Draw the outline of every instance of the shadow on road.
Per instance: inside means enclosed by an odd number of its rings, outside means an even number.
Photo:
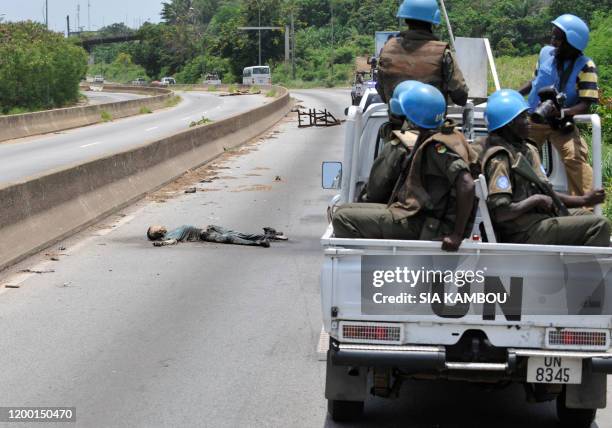
[[[554,402],[531,404],[526,402],[523,388],[519,385],[514,385],[501,389],[458,382],[432,381],[406,381],[402,386],[400,398],[393,400],[371,397],[366,400],[364,414],[360,422],[336,423],[327,416],[324,424],[325,428],[345,427],[410,428],[559,428]],[[599,428],[595,422],[591,428]]]

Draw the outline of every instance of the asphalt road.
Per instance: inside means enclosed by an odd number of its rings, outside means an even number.
[[[125,93],[103,92],[86,91],[81,93],[88,98],[89,104],[93,105],[98,104],[102,104],[109,103],[132,100],[136,99],[145,98],[146,95],[139,94]]]
[[[271,99],[256,95],[221,97],[215,94],[196,92],[181,92],[182,102],[175,107],[165,109],[149,114],[145,114],[80,128],[0,143],[0,184],[22,180],[30,176],[46,172],[50,170],[75,163],[79,163],[91,158],[112,153],[143,144],[148,141],[153,141],[188,129],[190,122],[199,120],[204,116],[213,120],[219,120],[266,103]]]
[[[318,360],[316,350],[321,324],[318,277],[322,259],[319,239],[326,225],[324,211],[332,193],[320,189],[320,161],[342,159],[342,127],[298,130],[295,121],[286,120],[265,139],[221,156],[208,171],[209,182],[200,182],[206,173],[191,175],[199,192],[184,195],[188,180],[160,191],[125,211],[47,251],[20,264],[0,278],[0,284],[11,283],[21,288],[0,288],[0,406],[77,406],[77,427],[144,427],[179,426],[228,427],[397,427],[415,428],[557,427],[552,404],[526,404],[520,387],[491,391],[470,384],[422,381],[405,383],[400,400],[367,399],[364,420],[356,424],[335,424],[327,417],[324,397],[325,363]],[[145,238],[146,228],[153,223],[170,226],[215,224],[253,233],[267,225],[283,230],[290,238],[288,242],[274,242],[270,249],[205,243],[187,243],[172,247],[154,248]],[[340,117],[350,94],[344,90],[307,90],[294,93],[305,107],[326,107]],[[612,427],[612,413],[607,409],[599,414],[597,428]],[[47,273],[17,273],[24,268]]]

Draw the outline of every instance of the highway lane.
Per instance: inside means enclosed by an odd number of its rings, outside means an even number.
[[[183,100],[178,106],[151,113],[75,129],[0,143],[0,184],[8,182],[22,180],[27,177],[98,156],[112,153],[175,134],[188,128],[191,121],[197,121],[204,116],[213,120],[219,120],[264,104],[272,99],[259,95],[220,97],[215,94],[199,92],[179,92]]]
[[[102,104],[109,103],[125,101],[133,100],[147,97],[147,95],[139,94],[126,93],[114,92],[103,92],[87,91],[83,91],[82,94],[87,97],[90,105]]]
[[[325,229],[325,207],[333,192],[320,190],[320,163],[324,160],[342,160],[343,127],[298,130],[295,121],[285,121],[267,139],[226,154],[215,162],[209,173],[220,178],[200,184],[201,176],[192,177],[199,190],[195,195],[182,193],[188,182],[167,188],[102,223],[13,268],[0,279],[0,283],[20,284],[20,289],[0,289],[0,362],[0,405],[57,405],[77,407],[77,427],[118,427],[199,426],[212,427],[393,427],[424,428],[557,427],[552,404],[526,404],[520,387],[488,390],[478,386],[443,382],[406,382],[400,400],[367,399],[365,417],[360,423],[335,424],[327,417],[324,397],[325,363],[317,359],[316,349],[321,325],[318,276],[322,259],[319,238]],[[152,247],[144,236],[147,226],[158,223],[174,226],[182,224],[215,224],[253,232],[266,225],[282,229],[291,240],[272,244],[270,249],[202,243],[193,243],[161,248]],[[339,117],[349,98],[349,91],[333,90],[294,91],[305,107],[326,107]],[[612,414],[606,409],[592,428],[612,427]],[[39,274],[17,273],[25,269],[54,272]]]

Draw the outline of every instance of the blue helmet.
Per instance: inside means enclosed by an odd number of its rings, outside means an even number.
[[[398,18],[410,19],[428,22],[436,25],[440,24],[440,11],[438,5],[437,0],[404,0],[400,6],[397,15]]]
[[[485,112],[485,121],[490,132],[498,129],[508,124],[523,112],[528,110],[529,106],[523,96],[515,90],[503,89],[492,94],[488,99],[487,106]]]
[[[406,80],[398,84],[394,89],[392,97],[389,102],[389,108],[391,113],[396,116],[404,116],[404,111],[403,113],[402,107],[399,101],[399,95],[405,91],[410,90],[413,86],[420,82],[410,80]]]
[[[584,51],[588,45],[589,39],[589,29],[586,23],[577,16],[569,14],[564,14],[555,19],[552,23],[554,25],[560,29],[565,33],[568,43],[572,46],[580,51]]]
[[[414,81],[409,81],[412,85],[407,85],[398,97],[398,102],[405,118],[420,128],[433,129],[440,127],[444,121],[446,110],[446,100],[440,91],[436,88],[430,85]]]

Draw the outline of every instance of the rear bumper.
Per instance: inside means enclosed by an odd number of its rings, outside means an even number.
[[[406,346],[384,345],[344,344],[332,340],[329,353],[331,364],[345,366],[374,367],[394,367],[414,373],[425,374],[434,374],[444,372],[494,372],[507,375],[516,375],[520,371],[518,362],[529,357],[560,357],[581,359],[586,370],[597,373],[612,374],[612,353],[523,349],[508,349],[506,361],[493,363],[471,362],[455,362],[447,360],[445,348],[441,346]]]

